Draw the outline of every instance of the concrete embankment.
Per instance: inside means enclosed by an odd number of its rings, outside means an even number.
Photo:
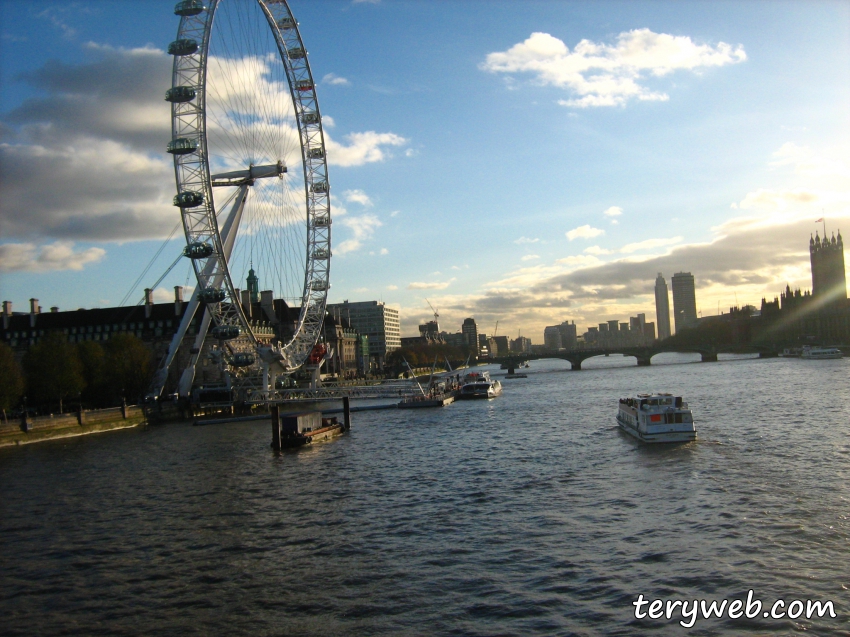
[[[107,431],[135,427],[147,422],[142,407],[129,406],[109,409],[85,411],[75,414],[67,414],[33,417],[22,420],[4,422],[0,421],[0,447],[27,444],[54,439],[78,436]]]

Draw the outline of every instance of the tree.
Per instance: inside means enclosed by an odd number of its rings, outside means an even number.
[[[46,336],[42,337],[38,343],[30,347],[23,359],[23,368],[25,373],[27,390],[30,397],[38,403],[48,403],[58,401],[60,414],[63,409],[63,400],[70,396],[77,396],[85,386],[83,367],[76,348],[67,342],[64,335],[58,332],[49,332]]]
[[[3,412],[4,421],[6,418],[6,411],[17,405],[24,390],[24,378],[21,369],[14,357],[13,351],[9,346],[4,343],[0,343],[0,408]]]
[[[86,387],[81,396],[88,406],[107,406],[110,401],[110,389],[108,381],[106,353],[100,343],[92,341],[82,341],[77,344],[78,354],[82,364],[85,383]]]
[[[116,335],[107,342],[105,348],[109,383],[113,397],[123,397],[132,402],[139,402],[143,397],[151,382],[154,370],[153,365],[152,353],[142,341],[134,335],[125,333]]]

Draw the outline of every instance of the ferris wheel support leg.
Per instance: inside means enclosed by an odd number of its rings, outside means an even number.
[[[262,392],[263,400],[268,401],[270,397],[269,378],[269,365],[264,360],[262,363]]]
[[[204,308],[203,318],[199,327],[198,333],[192,348],[192,354],[188,363],[181,376],[178,389],[180,396],[190,396],[196,372],[196,368],[212,318],[211,313]],[[221,229],[222,240],[225,258],[229,260],[233,247],[244,208],[248,189],[248,185],[243,185],[225,222]],[[215,277],[213,284],[215,288],[220,285],[224,275],[220,274]],[[191,299],[197,304],[198,291],[197,287]],[[211,272],[215,264],[211,263],[207,266]]]
[[[211,315],[205,308],[191,352],[191,356],[189,361],[181,376],[178,389],[180,396],[186,397],[190,395],[195,376],[197,363],[200,358],[200,354],[204,344],[206,334],[209,328],[211,321]]]
[[[155,376],[148,396],[156,399],[160,396],[166,383],[170,367],[185,336],[189,326],[196,313],[199,304],[198,293],[198,289],[196,288],[187,306],[180,324],[177,331],[171,341],[167,354]],[[183,395],[181,391],[179,395]]]

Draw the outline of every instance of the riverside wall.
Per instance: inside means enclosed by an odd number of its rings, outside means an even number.
[[[141,406],[126,406],[107,409],[82,411],[77,413],[10,419],[6,421],[0,420],[0,447],[28,444],[48,440],[134,427],[147,423],[146,414]]]

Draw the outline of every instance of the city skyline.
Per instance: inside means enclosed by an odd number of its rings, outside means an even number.
[[[499,4],[482,11],[476,3],[303,3],[291,2],[304,34],[328,127],[335,224],[329,302],[379,299],[400,310],[402,335],[412,335],[431,314],[426,295],[453,329],[474,316],[482,333],[523,333],[542,344],[543,328],[569,318],[584,327],[615,316],[652,313],[655,275],[689,270],[698,278],[697,308],[706,314],[812,283],[805,237],[823,229],[815,220],[825,216],[828,234],[850,225],[850,158],[847,149],[850,71],[829,61],[848,52],[849,9],[842,3],[687,5],[620,4],[611,12],[589,3],[530,3],[521,16]],[[164,50],[176,31],[172,1],[136,5],[132,22],[121,5],[101,2],[32,5],[5,0],[2,10],[0,132],[0,283],[3,298],[24,309],[31,297],[63,308],[116,306],[177,221],[169,161],[162,149],[170,124],[162,93],[170,83],[170,62]],[[170,264],[182,241],[178,234],[152,269],[151,282]],[[185,267],[158,286],[157,300],[171,299],[173,286],[186,283]],[[602,60],[611,69],[607,88],[592,82]],[[519,120],[534,121],[535,135],[520,134]],[[674,63],[674,52],[687,53],[687,63]]]

